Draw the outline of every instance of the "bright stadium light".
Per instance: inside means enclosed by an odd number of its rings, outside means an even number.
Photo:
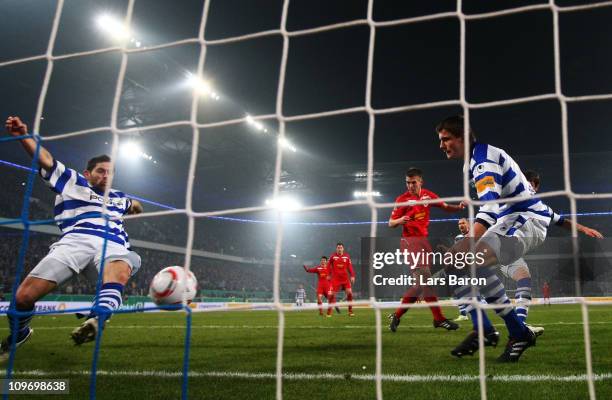
[[[246,123],[252,126],[258,131],[268,132],[267,131],[267,130],[261,122],[255,120],[251,115],[247,114],[246,117]]]
[[[274,199],[269,199],[265,201],[265,204],[270,207],[284,212],[291,211],[296,211],[302,208],[301,203],[297,200],[291,197],[282,196]]]
[[[192,87],[195,92],[200,95],[208,96],[212,99],[218,101],[220,97],[213,89],[211,84],[207,80],[201,79],[196,75],[188,73],[187,80],[187,84]]]
[[[381,195],[382,194],[378,191],[370,191],[372,192],[364,191],[354,191],[353,195],[354,195],[355,198],[367,198],[370,193],[372,197],[380,197]]]
[[[121,146],[121,155],[127,158],[134,157],[135,155],[139,155],[142,151],[140,147],[137,143],[132,141],[124,142]]]
[[[153,157],[143,151],[139,144],[133,141],[129,141],[124,143],[120,145],[120,155],[124,158],[134,160],[140,158],[155,162],[157,161],[153,161]]]
[[[208,94],[212,91],[211,90],[210,84],[206,81],[202,79],[200,79],[197,75],[189,74],[187,80],[189,85],[195,90],[203,94]]]
[[[107,14],[102,14],[96,18],[96,23],[99,29],[100,29],[116,40],[127,40],[131,36],[130,32],[124,24],[118,19]]]
[[[130,44],[131,42],[135,47],[140,48],[142,44],[140,40],[139,42],[136,38],[132,37],[130,40]]]
[[[290,150],[293,152],[297,152],[297,148],[290,143],[286,138],[279,138],[279,142],[283,148],[285,148]]]

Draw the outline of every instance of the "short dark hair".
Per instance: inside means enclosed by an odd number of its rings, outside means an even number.
[[[86,169],[91,172],[94,169],[98,163],[109,162],[111,161],[111,158],[107,155],[102,155],[94,157],[87,162],[87,166]]]
[[[406,172],[406,176],[409,177],[417,176],[422,178],[423,176],[423,172],[421,169],[413,167],[410,167]]]
[[[529,182],[531,182],[535,183],[536,186],[540,185],[540,179],[541,181],[540,175],[539,173],[533,170],[526,170],[524,173],[525,176]]]
[[[322,256],[321,259],[325,259],[327,260],[329,259],[325,256]]]
[[[453,136],[458,137],[464,137],[464,117],[461,115],[456,115],[454,116],[448,117],[441,121],[436,127],[436,132],[439,133],[443,130],[450,132]],[[470,126],[469,128],[470,142],[474,142],[476,139],[475,135]]]
[[[340,246],[340,245],[344,247],[344,244],[341,242],[337,242],[336,246]]]

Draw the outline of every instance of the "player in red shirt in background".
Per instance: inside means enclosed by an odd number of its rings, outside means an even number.
[[[319,307],[319,314],[323,315],[322,299],[324,295],[327,298],[330,288],[329,273],[328,258],[325,256],[321,256],[320,265],[309,268],[305,265],[303,266],[306,272],[311,273],[315,273],[318,275],[317,296],[317,303]]]
[[[548,302],[549,307],[551,305],[550,300],[550,289],[549,285],[547,281],[545,281],[543,285],[543,297],[544,303]]]
[[[327,317],[331,317],[332,311],[332,306],[336,301],[336,295],[339,291],[344,290],[348,301],[352,302],[353,298],[352,289],[352,285],[355,281],[355,274],[349,254],[345,252],[343,243],[339,242],[336,246],[336,253],[332,254],[329,259],[330,285],[331,283],[330,291],[328,297],[329,305],[327,313]],[[349,303],[348,310],[348,314],[350,317],[354,316],[352,305]]]
[[[441,201],[434,203],[415,205],[396,205],[389,220],[389,225],[392,229],[402,225],[402,237],[400,245],[402,252],[405,248],[410,252],[432,252],[431,246],[427,239],[431,207],[438,207],[447,212],[457,212],[465,208],[465,204],[453,205]],[[396,204],[413,201],[435,199],[440,197],[434,193],[423,188],[423,172],[417,168],[409,168],[406,173],[406,183],[407,191],[396,198]],[[439,301],[432,286],[423,286],[419,284],[419,276],[423,276],[423,280],[431,277],[430,266],[422,263],[411,270],[412,276],[417,279],[417,284],[410,287],[401,300],[401,304],[415,303],[421,294],[427,303]],[[435,328],[442,327],[448,330],[456,330],[459,326],[444,316],[439,306],[429,306],[434,318],[433,324]],[[396,332],[401,316],[407,312],[408,308],[398,308],[395,312],[389,315],[390,323],[389,327],[392,332]]]

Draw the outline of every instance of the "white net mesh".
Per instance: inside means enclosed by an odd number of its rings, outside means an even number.
[[[41,55],[1,62],[0,68],[38,60],[46,60],[47,66],[37,106],[33,132],[38,135],[55,61],[117,51],[122,56],[112,106],[110,125],[49,136],[40,135],[43,143],[110,130],[113,138],[111,156],[114,160],[118,152],[120,138],[140,130],[185,127],[191,128],[192,140],[184,208],[151,212],[126,218],[148,218],[180,214],[188,217],[184,267],[190,269],[193,252],[195,222],[198,218],[239,214],[268,210],[265,206],[258,206],[196,213],[193,208],[193,190],[199,151],[200,129],[235,125],[247,122],[247,117],[208,123],[198,123],[198,96],[194,93],[192,100],[189,119],[131,128],[120,128],[118,122],[120,100],[130,57],[137,54],[188,44],[197,44],[200,48],[197,66],[197,76],[203,80],[208,47],[271,36],[282,36],[282,52],[276,98],[276,113],[249,117],[254,121],[277,120],[280,139],[274,167],[274,196],[278,197],[283,163],[282,140],[285,136],[286,123],[361,112],[368,114],[367,192],[373,192],[375,120],[379,115],[450,106],[461,106],[468,127],[471,110],[504,106],[543,100],[557,100],[561,108],[562,145],[564,189],[540,194],[543,199],[555,196],[565,196],[569,199],[572,218],[576,222],[577,200],[588,199],[606,199],[612,197],[612,193],[592,194],[578,194],[573,191],[570,176],[570,152],[568,136],[568,103],[612,99],[612,94],[570,97],[564,94],[561,78],[559,14],[612,6],[612,1],[578,6],[560,7],[552,0],[548,3],[479,14],[464,14],[461,0],[457,1],[456,11],[380,22],[373,19],[374,0],[368,1],[366,18],[309,29],[294,31],[286,30],[290,1],[284,0],[279,28],[255,33],[215,40],[207,40],[204,34],[208,20],[210,1],[205,1],[197,37],[144,48],[135,48],[125,45],[55,56],[54,49],[64,6],[64,0],[58,0],[46,52]],[[466,22],[529,12],[537,10],[550,10],[554,31],[554,92],[519,98],[471,104],[466,97]],[[457,19],[460,25],[459,99],[377,109],[372,106],[372,86],[377,28],[443,19]],[[288,59],[291,40],[297,37],[346,28],[366,25],[369,29],[366,86],[363,105],[355,107],[302,115],[284,116],[283,103]],[[289,310],[281,301],[280,279],[284,228],[283,217],[279,213],[274,254],[273,299],[278,318],[276,372],[276,398],[283,399],[283,358],[285,330],[285,313]],[[302,212],[357,206],[368,206],[371,213],[370,237],[377,236],[379,209],[393,208],[394,203],[378,203],[370,193],[365,199],[303,207]],[[366,304],[374,309],[376,325],[376,367],[374,376],[377,399],[383,399],[382,330],[381,309],[385,306],[372,298],[355,304]],[[581,297],[586,363],[586,376],[590,399],[596,399],[591,355],[588,307],[591,303]],[[467,171],[464,175],[462,195],[444,198],[445,201],[464,201],[469,204],[469,217],[474,218],[474,208],[484,203],[471,199]],[[484,344],[481,328],[479,360],[479,376],[482,400],[487,398],[487,382],[485,369]],[[127,28],[131,24],[135,0],[129,0],[124,23]],[[474,306],[478,308],[492,308],[475,301]],[[406,307],[416,308],[429,306],[415,303]],[[577,237],[575,223],[571,235]],[[603,301],[596,304],[612,304]],[[469,141],[465,140],[467,152]]]

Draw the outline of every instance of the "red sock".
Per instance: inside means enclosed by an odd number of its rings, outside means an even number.
[[[418,296],[420,295],[421,290],[420,286],[413,286],[408,290],[402,298],[401,301],[402,304],[410,304],[414,303],[418,300]],[[398,308],[395,312],[396,317],[400,318],[409,310],[406,308]]]
[[[350,294],[347,294],[347,299],[350,303],[353,299],[352,293],[348,293]],[[348,308],[348,312],[351,313],[353,308],[351,304],[349,304]]]
[[[442,312],[441,308],[438,306],[430,306],[430,309],[434,318],[434,320],[438,321],[442,321],[446,319]],[[429,297],[424,297],[424,299],[427,303],[436,302],[439,300],[436,296],[427,296]]]
[[[317,301],[317,302],[319,310],[320,315],[323,315],[323,312],[322,301],[319,297]]]
[[[332,309],[335,303],[335,294],[332,294],[330,297],[328,294],[328,303],[329,305],[327,313],[329,315],[333,314],[332,313]]]
[[[428,286],[423,288],[424,300],[429,303],[438,301],[438,297],[436,295],[434,288]],[[430,309],[435,320],[438,321],[442,321],[446,319],[442,312],[441,308],[438,306],[430,306]]]

